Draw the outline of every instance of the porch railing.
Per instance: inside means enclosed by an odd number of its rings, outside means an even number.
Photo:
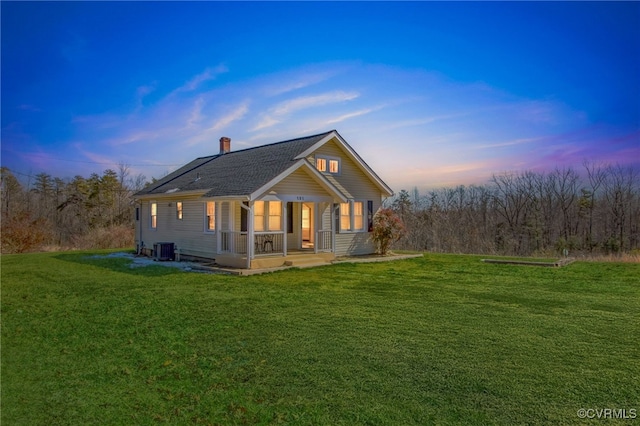
[[[254,256],[263,256],[267,255],[280,254],[284,255],[284,244],[285,232],[256,232],[254,235],[254,243],[253,250]],[[231,231],[220,231],[220,252],[243,255],[247,255],[247,232]],[[333,252],[333,236],[331,230],[319,230],[316,234],[316,248],[318,252]]]
[[[242,254],[247,255],[247,232],[229,231],[221,231],[221,244],[220,251],[224,253]]]
[[[254,236],[254,256],[278,254],[284,254],[284,232],[256,232]]]
[[[333,252],[333,239],[331,230],[318,230],[317,233],[316,243],[318,252]]]

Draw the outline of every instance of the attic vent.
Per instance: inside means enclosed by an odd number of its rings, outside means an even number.
[[[170,189],[165,192],[167,193],[173,193],[178,191],[180,189],[178,188],[172,188],[174,189]]]
[[[200,180],[200,174],[199,171],[196,175],[196,177],[194,181],[195,182]]]

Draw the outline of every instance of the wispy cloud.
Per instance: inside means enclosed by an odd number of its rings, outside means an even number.
[[[467,113],[457,113],[453,114],[437,115],[404,120],[396,121],[391,124],[385,126],[385,130],[391,130],[401,128],[421,126],[435,122],[449,119],[458,118],[462,116],[467,115]]]
[[[327,93],[311,96],[305,96],[299,97],[278,103],[274,107],[270,108],[267,114],[263,116],[258,125],[252,129],[254,131],[261,130],[276,124],[286,117],[301,110],[323,106],[329,104],[344,102],[359,98],[359,93],[353,91],[349,92],[343,91],[333,91]]]
[[[542,141],[546,139],[546,137],[533,137],[531,138],[524,138],[511,140],[503,142],[492,143],[488,144],[477,144],[471,147],[474,149],[492,149],[504,147],[514,146],[526,144],[534,143]]]
[[[196,124],[202,119],[202,110],[204,103],[204,99],[202,96],[198,96],[192,106],[190,114],[187,121],[187,127],[192,128]]]
[[[218,131],[228,126],[232,123],[241,119],[246,115],[249,110],[248,102],[244,102],[227,114],[215,120],[213,125],[208,130]]]
[[[321,106],[327,104],[348,101],[356,98],[360,95],[356,92],[335,91],[318,95],[300,97],[283,102],[277,105],[272,110],[273,115],[286,115],[304,109]]]
[[[337,123],[353,118],[365,115],[382,109],[385,106],[380,106],[376,107],[363,109],[345,114],[335,118],[331,119],[326,122],[328,124],[333,124]]]
[[[177,89],[176,88],[176,92],[188,92],[193,91],[199,88],[204,82],[215,79],[220,75],[229,71],[225,65],[218,65],[217,67],[211,68],[211,67],[206,69],[201,73],[193,77],[187,82],[182,86]]]
[[[136,106],[135,111],[140,111],[143,107],[143,102],[145,97],[150,94],[156,90],[156,84],[154,83],[152,84],[139,86],[136,90],[135,97],[135,102]]]
[[[332,70],[328,71],[322,71],[298,73],[293,74],[285,83],[277,83],[267,86],[264,91],[267,96],[275,96],[301,89],[317,84],[326,80],[339,73],[339,70]]]

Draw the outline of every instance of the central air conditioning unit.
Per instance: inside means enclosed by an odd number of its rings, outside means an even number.
[[[175,244],[167,242],[160,242],[154,244],[154,259],[158,261],[166,261],[173,260],[175,256]]]

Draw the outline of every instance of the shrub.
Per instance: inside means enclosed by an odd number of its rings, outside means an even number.
[[[21,253],[40,250],[41,246],[52,239],[51,224],[45,218],[34,219],[27,212],[18,214],[11,218],[6,218],[2,220],[1,235],[1,247],[2,253]]]
[[[118,248],[125,248],[133,246],[134,242],[134,228],[124,225],[113,225],[113,226],[102,228],[95,228],[83,235],[77,236],[72,239],[73,247],[77,249],[95,249]]]
[[[401,239],[406,233],[406,229],[402,221],[394,211],[388,208],[378,210],[373,219],[373,233],[372,238],[377,246],[378,251],[381,255],[385,255],[393,243],[394,243]]]

